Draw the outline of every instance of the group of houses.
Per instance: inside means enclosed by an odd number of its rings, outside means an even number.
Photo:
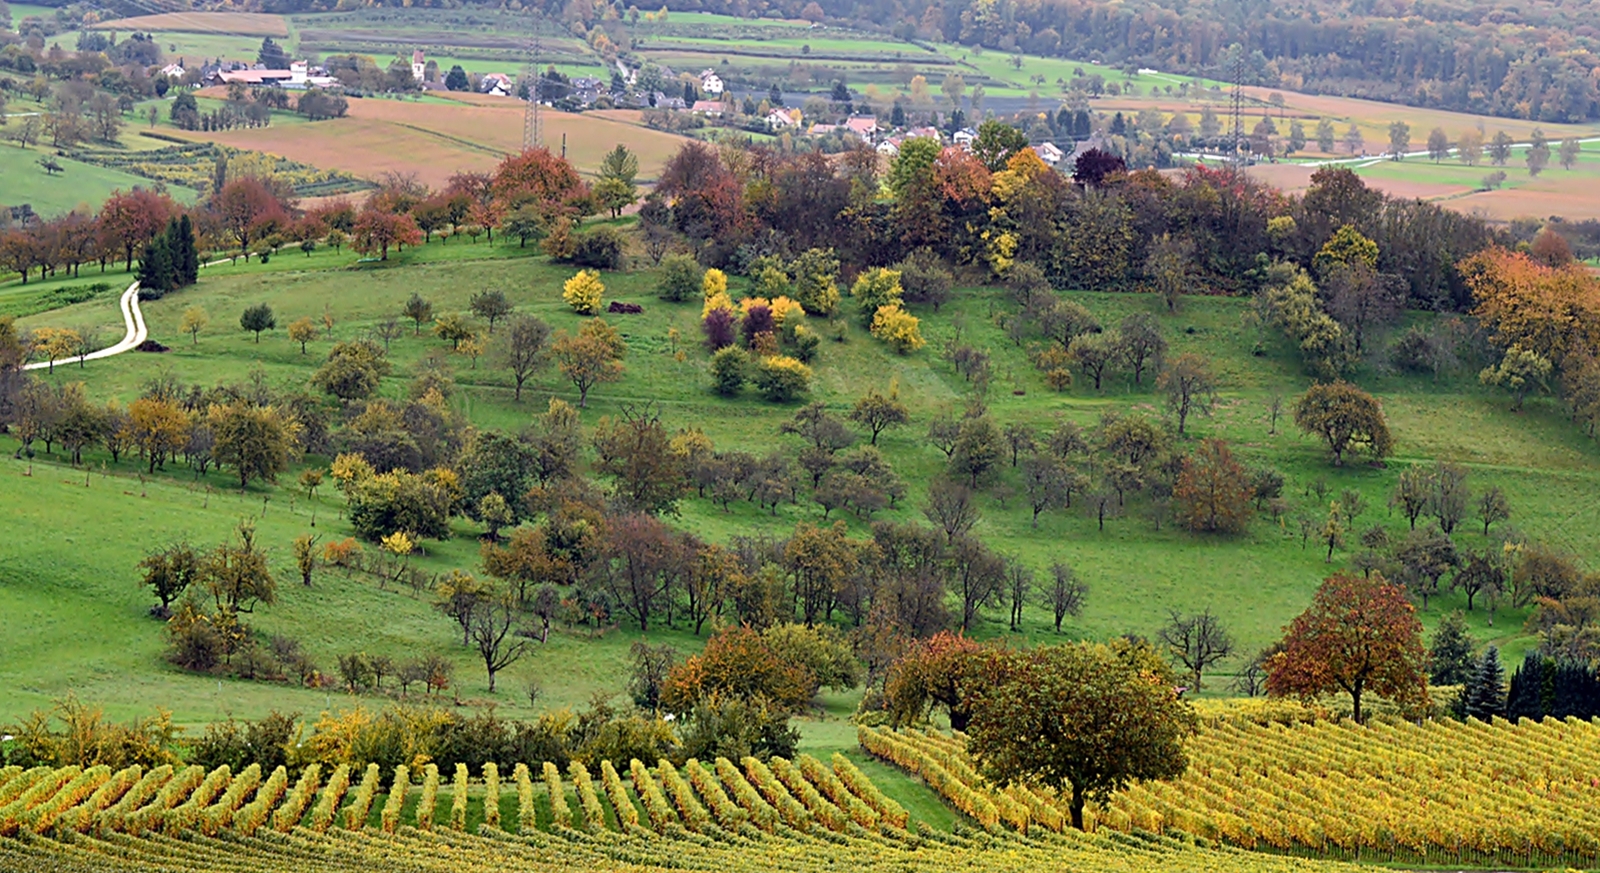
[[[203,64],[199,71],[199,83],[204,86],[225,85],[237,82],[249,86],[273,86],[299,90],[337,86],[339,80],[329,75],[324,67],[312,65],[305,61],[292,61],[286,69],[271,69],[259,64],[248,64],[244,62],[219,60]],[[182,59],[164,66],[158,74],[169,79],[184,79],[191,73]]]

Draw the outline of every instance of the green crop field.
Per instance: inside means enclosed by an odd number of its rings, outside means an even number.
[[[286,686],[195,678],[163,666],[161,626],[143,615],[148,602],[131,569],[144,548],[182,536],[203,543],[217,540],[242,517],[256,518],[277,567],[286,567],[288,540],[313,530],[325,538],[349,535],[338,497],[326,489],[311,501],[291,487],[293,476],[240,496],[225,475],[172,471],[152,477],[95,453],[85,474],[49,457],[0,465],[7,526],[51,531],[51,538],[0,544],[0,588],[0,608],[16,619],[0,644],[0,680],[18,691],[6,697],[0,717],[14,716],[70,690],[131,714],[159,698],[187,723],[274,707],[303,711],[348,703]],[[1332,467],[1319,447],[1286,426],[1268,435],[1266,399],[1302,391],[1308,382],[1269,337],[1262,358],[1251,354],[1262,333],[1243,324],[1243,300],[1188,298],[1176,315],[1163,314],[1155,297],[1073,293],[1107,325],[1138,310],[1157,314],[1175,352],[1204,351],[1223,376],[1216,417],[1194,421],[1194,437],[1224,436],[1247,463],[1270,464],[1286,473],[1291,503],[1314,510],[1313,483],[1361,491],[1369,505],[1359,524],[1403,528],[1383,507],[1401,469],[1443,457],[1469,466],[1474,489],[1497,485],[1511,497],[1515,525],[1537,539],[1587,555],[1600,546],[1600,449],[1569,426],[1552,401],[1533,400],[1521,415],[1465,373],[1437,381],[1368,373],[1361,380],[1383,399],[1399,448],[1386,468]],[[162,374],[207,385],[243,381],[255,370],[272,385],[304,385],[330,343],[319,337],[304,356],[280,329],[299,316],[333,316],[335,339],[358,337],[415,291],[432,300],[438,312],[461,311],[479,289],[502,288],[520,308],[568,331],[579,324],[560,301],[560,283],[572,272],[510,245],[457,242],[407,250],[384,265],[356,265],[353,254],[284,252],[266,265],[224,265],[205,269],[199,285],[144,306],[151,337],[173,348],[163,356],[134,353],[84,366],[58,365],[53,381],[83,381],[91,398],[133,400],[145,382]],[[1142,510],[1108,520],[1104,531],[1079,510],[1046,514],[1035,531],[1013,485],[982,501],[984,540],[1041,570],[1054,560],[1068,560],[1091,585],[1087,610],[1064,628],[1073,638],[1153,633],[1169,609],[1216,611],[1250,651],[1272,641],[1331,567],[1314,544],[1304,549],[1292,518],[1282,527],[1261,515],[1240,538],[1205,538],[1153,526]],[[998,290],[970,287],[939,314],[923,313],[929,348],[908,358],[894,357],[857,327],[820,349],[814,396],[840,414],[866,389],[898,387],[916,422],[881,439],[886,456],[911,486],[908,501],[878,517],[916,519],[921,492],[944,460],[921,436],[930,415],[961,403],[967,386],[934,351],[956,331],[993,354],[997,379],[989,407],[998,420],[1046,426],[1058,415],[1090,425],[1105,409],[1157,411],[1156,394],[1117,377],[1098,393],[1081,382],[1067,394],[1053,394],[989,318],[1002,301]],[[720,398],[709,392],[705,354],[697,347],[699,305],[662,303],[653,297],[654,274],[644,271],[606,274],[607,298],[643,305],[644,315],[612,317],[630,345],[623,381],[597,389],[583,418],[587,426],[629,404],[657,402],[669,427],[701,427],[717,446],[760,452],[796,444],[777,430],[795,407]],[[252,621],[267,633],[293,631],[322,663],[355,648],[377,653],[436,652],[456,661],[464,696],[486,699],[482,675],[425,596],[324,572],[310,590],[286,586],[283,603],[259,611]],[[517,670],[545,674],[556,663],[571,676],[545,702],[576,705],[595,690],[620,691],[628,631],[593,640],[560,632]],[[575,397],[552,371],[535,378],[521,405],[512,402],[508,378],[487,356],[475,366],[457,356],[455,406],[480,427],[519,429],[552,396]],[[779,535],[821,515],[813,505],[782,505],[772,515],[740,502],[727,511],[691,497],[674,524],[715,542],[758,531]],[[68,326],[120,333],[114,307],[103,299],[29,316],[24,327]],[[451,540],[431,544],[416,564],[430,572],[478,568],[474,529],[462,522]],[[1518,611],[1502,611],[1492,628],[1481,609],[1470,616],[1474,633],[1516,659],[1528,644]],[[413,367],[441,343],[408,333],[392,344],[396,370],[383,392],[399,397]],[[273,306],[281,328],[256,343],[235,327],[240,310],[259,301]],[[212,318],[196,345],[176,330],[180,314],[198,305]],[[1030,607],[1019,643],[1053,639],[1046,613]],[[1450,594],[1436,599],[1422,618],[1429,625],[1464,601]],[[512,713],[525,709],[509,678],[493,699]],[[993,616],[974,630],[980,637],[1009,636]],[[697,642],[677,630],[649,635],[692,649]],[[678,330],[686,359],[675,360],[667,333]],[[1482,536],[1463,525],[1461,545],[1476,548]],[[88,622],[93,644],[65,631]],[[93,550],[59,547],[96,541]],[[844,515],[858,536],[863,523]]]

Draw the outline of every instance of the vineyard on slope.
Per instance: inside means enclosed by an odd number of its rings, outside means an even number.
[[[1220,720],[1204,728],[1187,746],[1191,761],[1188,773],[1173,782],[1146,782],[1119,793],[1087,817],[1098,832],[1179,834],[1237,847],[1345,860],[1436,864],[1593,867],[1600,857],[1600,723],[1573,720],[1436,722],[1359,725],[1342,720],[1289,725]],[[998,788],[980,777],[965,750],[964,736],[861,728],[858,737],[865,750],[921,778],[948,802],[988,830],[1035,834],[1062,831],[1065,802],[1047,791],[1016,787]]]
[[[100,871],[337,871],[381,868],[396,871],[607,871],[669,868],[696,871],[831,871],[846,863],[866,873],[940,873],[954,869],[1002,873],[1054,869],[1124,873],[1229,869],[1249,873],[1355,870],[1336,863],[1266,855],[1149,834],[1018,832],[1004,828],[950,833],[908,824],[905,812],[840,755],[830,764],[804,755],[795,760],[687,762],[686,766],[601,763],[597,780],[581,764],[570,767],[571,786],[555,766],[517,767],[509,779],[489,768],[475,776],[457,768],[444,786],[436,766],[425,767],[418,790],[407,767],[380,774],[376,765],[323,772],[312,766],[294,780],[282,767],[265,774],[254,765],[242,770],[69,768],[0,769],[0,870],[61,873]]]

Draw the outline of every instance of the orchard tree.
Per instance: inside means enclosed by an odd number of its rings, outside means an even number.
[[[1235,651],[1234,641],[1218,617],[1211,614],[1208,608],[1198,613],[1185,615],[1175,610],[1169,612],[1169,621],[1157,631],[1157,639],[1167,650],[1171,657],[1187,669],[1191,680],[1191,689],[1197,691],[1202,688],[1203,670],[1231,656]]]
[[[170,605],[201,578],[202,559],[200,554],[187,544],[180,542],[149,553],[140,562],[138,566],[143,573],[143,584],[151,589],[161,603],[150,612],[158,617],[166,617],[170,612]]]
[[[1486,538],[1489,534],[1490,527],[1493,523],[1508,520],[1511,516],[1511,507],[1509,501],[1498,486],[1492,486],[1481,494],[1476,502],[1477,518],[1483,522],[1483,534]]]
[[[965,636],[941,630],[930,638],[909,643],[904,653],[888,667],[883,688],[886,708],[895,727],[926,721],[935,705],[946,709],[952,730],[965,730],[970,726],[972,693],[993,650]]]
[[[467,626],[467,634],[483,661],[487,672],[489,694],[495,692],[497,674],[521,658],[531,646],[531,640],[524,635],[512,633],[517,624],[518,610],[510,597],[502,593],[491,591],[477,602],[470,611]]]
[[[470,301],[470,309],[474,315],[488,322],[488,333],[492,335],[497,321],[511,314],[515,307],[501,290],[486,290],[473,296]]]
[[[676,504],[687,485],[685,474],[685,459],[672,449],[672,438],[654,407],[629,407],[618,418],[605,417],[597,424],[593,436],[597,472],[612,479],[614,500],[627,510],[654,515],[676,512]]]
[[[198,334],[204,330],[209,322],[209,318],[204,309],[198,306],[191,306],[183,312],[179,327],[181,332],[190,334],[192,339],[192,345],[198,345]]]
[[[747,625],[728,627],[712,636],[703,651],[668,669],[659,700],[663,708],[680,716],[690,713],[699,703],[716,698],[728,698],[750,702],[764,701],[786,712],[799,711],[810,701],[816,681],[815,675],[803,664],[780,656],[760,633]]]
[[[1375,463],[1392,453],[1393,445],[1381,406],[1373,396],[1350,384],[1341,380],[1336,382],[1315,384],[1297,401],[1293,412],[1296,425],[1305,433],[1321,438],[1333,454],[1336,465],[1342,465],[1346,454],[1356,450],[1364,450]]]
[[[355,223],[351,245],[357,252],[369,255],[376,253],[380,254],[380,260],[387,260],[391,246],[419,245],[423,244],[423,233],[410,214],[397,214],[370,207],[360,214]]]
[[[230,613],[251,612],[257,604],[270,605],[275,602],[276,582],[268,564],[267,554],[255,543],[255,527],[248,522],[236,527],[235,540],[222,543],[205,557],[203,565],[203,578],[218,610]]]
[[[141,187],[128,192],[115,191],[100,209],[97,224],[100,236],[109,249],[121,249],[125,262],[125,269],[131,270],[134,253],[156,238],[180,208],[167,196]]]
[[[329,353],[326,363],[312,375],[312,385],[328,394],[345,401],[359,400],[371,396],[379,387],[382,378],[390,372],[391,366],[381,348],[369,340],[356,340],[337,343]]]
[[[207,417],[207,423],[214,439],[212,454],[219,466],[232,466],[239,477],[241,491],[245,489],[252,478],[274,481],[293,461],[298,451],[299,424],[283,416],[275,407],[236,402],[223,406],[213,406]]]
[[[465,319],[459,313],[448,313],[438,317],[435,321],[433,333],[440,338],[451,343],[453,351],[461,348],[462,343],[474,337],[475,333]]]
[[[544,321],[532,316],[520,316],[511,321],[500,342],[501,358],[513,377],[515,386],[514,399],[519,402],[522,389],[527,379],[547,363],[550,347],[550,328]]]
[[[289,324],[288,333],[291,341],[300,343],[302,354],[306,354],[308,343],[316,338],[317,333],[315,325],[310,317],[303,317]]]
[[[402,311],[403,315],[414,322],[414,336],[420,336],[421,324],[432,320],[434,310],[431,302],[423,298],[418,293],[413,292],[404,305]]]
[[[1077,616],[1083,611],[1088,591],[1087,584],[1077,577],[1075,570],[1064,562],[1057,561],[1051,565],[1048,577],[1041,581],[1041,593],[1044,604],[1051,609],[1056,633],[1061,633],[1061,627],[1066,615]]]
[[[850,420],[868,429],[870,433],[869,444],[876,446],[879,435],[889,428],[902,426],[910,422],[909,409],[899,399],[897,385],[892,385],[887,397],[875,389],[871,389],[857,401],[849,414]]]
[[[1167,345],[1156,319],[1147,313],[1135,313],[1124,318],[1118,327],[1119,349],[1123,361],[1134,373],[1136,385],[1142,385],[1142,376],[1147,368],[1152,367],[1159,369],[1166,355]]]
[[[1287,627],[1282,650],[1267,662],[1269,695],[1311,698],[1341,691],[1351,696],[1354,720],[1364,722],[1363,699],[1369,691],[1409,706],[1425,703],[1427,656],[1421,640],[1421,625],[1403,590],[1389,583],[1380,573],[1358,576],[1340,573],[1326,579],[1315,594],[1313,604]]]
[[[563,376],[573,383],[580,396],[579,408],[586,408],[588,392],[598,384],[619,381],[622,375],[623,366],[618,348],[620,341],[612,342],[602,335],[605,331],[615,332],[599,319],[595,319],[573,335],[558,333],[552,347],[552,353]],[[593,326],[599,324],[604,331]]]
[[[276,325],[275,315],[269,304],[261,303],[247,307],[240,316],[240,325],[242,329],[253,332],[256,343],[259,343],[259,336],[261,332],[274,329]]]
[[[983,774],[1001,784],[1042,785],[1067,796],[1072,826],[1083,829],[1083,808],[1088,801],[1107,802],[1112,794],[1138,781],[1174,779],[1184,773],[1189,763],[1182,744],[1198,728],[1198,718],[1187,703],[1179,699],[1175,679],[1166,663],[1146,645],[1118,641],[1112,644],[1082,643],[1043,647],[996,656],[998,678],[979,684],[973,698],[968,750]]]
[[[1216,439],[1207,439],[1190,455],[1184,458],[1174,488],[1180,522],[1191,531],[1218,533],[1240,533],[1245,529],[1249,515],[1252,492],[1247,471],[1236,461],[1225,443]]]
[[[1534,351],[1513,344],[1505,353],[1500,363],[1482,370],[1478,378],[1485,384],[1504,388],[1513,395],[1512,412],[1521,412],[1526,397],[1533,392],[1544,388],[1553,368],[1551,361]]]
[[[175,402],[151,397],[145,397],[134,401],[128,407],[126,419],[115,436],[118,440],[134,444],[148,461],[148,473],[153,474],[155,469],[164,465],[165,461],[184,449],[188,442],[190,427],[189,418]]]
[[[1184,434],[1187,421],[1191,414],[1210,415],[1216,400],[1216,380],[1206,359],[1194,353],[1185,353],[1173,361],[1162,373],[1158,380],[1158,387],[1164,392],[1166,405],[1170,413],[1176,417],[1178,425],[1177,432],[1181,438]]]

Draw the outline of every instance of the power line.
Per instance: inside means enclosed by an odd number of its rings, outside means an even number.
[[[524,116],[523,145],[524,150],[536,148],[542,145],[542,119],[540,95],[540,81],[536,72],[538,57],[542,49],[538,14],[535,10],[532,25],[532,35],[529,41],[522,78],[527,87],[527,99]]]
[[[1236,168],[1243,165],[1241,146],[1243,134],[1242,125],[1242,105],[1243,101],[1242,84],[1244,59],[1242,48],[1234,58],[1231,73],[1232,84],[1231,97],[1232,151],[1229,162]]]

